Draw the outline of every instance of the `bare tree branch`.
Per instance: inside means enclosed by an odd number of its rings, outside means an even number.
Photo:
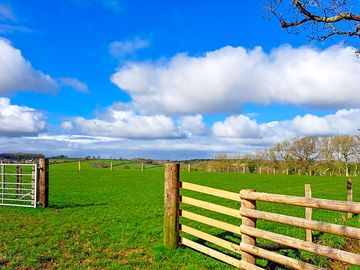
[[[278,19],[282,28],[292,31],[296,30],[296,33],[305,32],[309,39],[310,40],[316,40],[321,42],[328,39],[338,36],[342,37],[346,40],[360,37],[360,4],[358,0],[273,0],[265,0],[269,3],[266,8],[270,13],[270,14]]]

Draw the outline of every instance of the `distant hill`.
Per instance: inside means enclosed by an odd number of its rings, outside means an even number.
[[[45,155],[34,153],[1,153],[0,155],[0,159],[15,160],[32,159],[43,158],[44,156]]]

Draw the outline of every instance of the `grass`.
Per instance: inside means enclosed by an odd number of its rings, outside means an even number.
[[[77,171],[77,162],[54,164],[50,166],[50,207],[46,209],[31,209],[8,207],[0,207],[0,269],[189,269],[234,269],[227,265],[186,248],[180,248],[176,250],[165,250],[162,246],[163,190],[163,168],[149,165],[144,172],[140,172],[140,165],[124,161],[114,161],[114,170],[93,168],[90,160],[81,164],[81,172]],[[182,180],[237,192],[244,188],[253,188],[260,191],[297,195],[303,195],[304,183],[311,183],[314,197],[344,200],[346,198],[345,181],[343,177],[323,177],[256,175],[229,173],[186,172],[182,171]],[[303,231],[259,221],[259,227],[303,238]],[[303,217],[303,209],[295,207],[281,207],[270,204],[259,204],[259,208]],[[341,215],[328,211],[314,211],[314,219],[342,222]],[[236,208],[238,204],[204,195],[188,192],[192,197],[205,199]],[[192,211],[238,224],[239,220],[192,208]],[[215,234],[220,234],[218,230],[183,220],[182,222]],[[354,201],[360,201],[360,179],[354,179]],[[235,242],[239,241],[236,237],[222,234],[222,236]],[[356,221],[352,226],[360,226]]]

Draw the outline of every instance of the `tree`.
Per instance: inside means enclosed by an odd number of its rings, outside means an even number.
[[[343,161],[345,165],[345,172],[347,178],[349,175],[349,163],[351,159],[357,152],[359,144],[358,140],[355,137],[347,135],[338,135],[333,137],[332,137],[331,141],[334,149],[338,156],[339,161]]]
[[[288,0],[267,0],[268,4],[266,8],[269,12],[279,20],[281,27],[291,32],[296,33],[305,32],[310,40],[316,40],[320,42],[333,37],[340,36],[346,40],[355,39],[357,42],[360,35],[360,9],[358,0]],[[360,52],[358,47],[357,52]]]
[[[291,146],[289,150],[290,154],[292,155],[295,160],[298,160],[300,164],[304,165],[307,171],[309,171],[311,163],[319,156],[318,148],[318,144],[319,138],[315,136],[306,136],[308,137],[298,138],[294,139],[291,143]]]

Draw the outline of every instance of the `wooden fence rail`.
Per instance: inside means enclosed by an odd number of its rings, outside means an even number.
[[[310,185],[305,185],[305,197],[265,193],[252,190],[241,190],[240,193],[236,193],[186,182],[180,180],[180,166],[172,164],[167,164],[165,172],[165,199],[164,244],[168,247],[176,247],[180,244],[186,246],[238,268],[248,270],[254,270],[264,269],[256,265],[256,258],[262,258],[293,269],[325,269],[278,253],[274,246],[257,244],[257,239],[263,239],[276,243],[278,247],[295,249],[305,251],[353,265],[360,266],[360,255],[314,243],[312,243],[312,230],[360,240],[360,228],[351,227],[347,226],[312,220],[311,210],[314,208],[344,212],[348,214],[360,214],[360,203],[352,202],[352,198],[347,201],[342,201],[312,198]],[[304,240],[260,229],[255,226],[258,219],[302,228],[307,232]],[[257,210],[256,201],[268,202],[296,206],[305,207],[307,213],[303,218]],[[222,238],[218,235],[212,235],[183,223],[183,219],[210,226],[241,237],[240,244]],[[218,204],[181,195],[185,190],[217,197],[226,200],[239,203],[237,209]],[[195,208],[205,209],[209,212],[219,213],[240,220],[236,225],[190,211],[186,205]],[[219,251],[187,238],[184,234],[192,236],[219,247]],[[227,250],[231,253],[221,252],[220,250]]]

